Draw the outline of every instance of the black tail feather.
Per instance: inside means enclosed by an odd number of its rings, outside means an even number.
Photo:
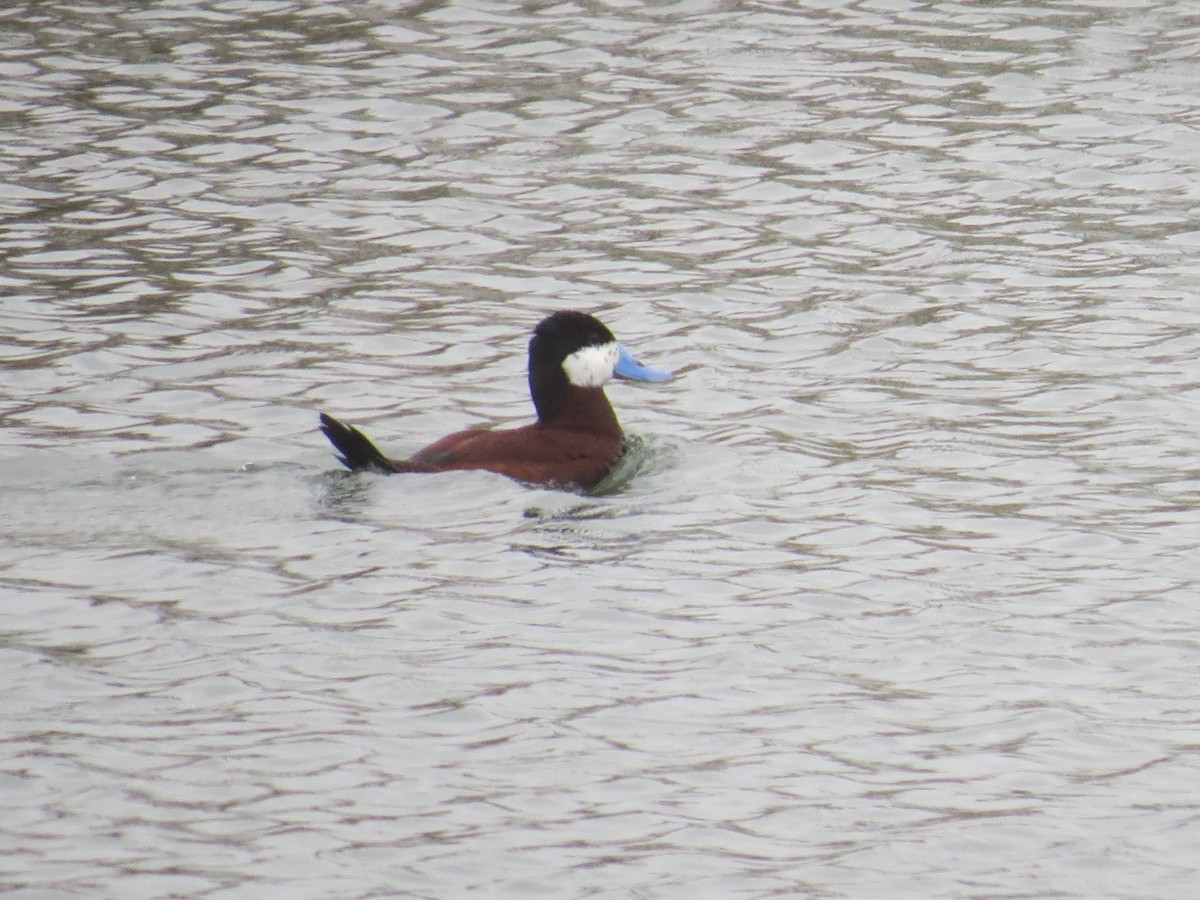
[[[339,453],[338,460],[352,471],[372,471],[384,473],[392,473],[396,470],[393,465],[359,429],[345,424],[324,413],[320,413],[320,428]]]

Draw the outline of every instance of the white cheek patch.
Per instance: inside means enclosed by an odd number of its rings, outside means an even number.
[[[564,359],[562,366],[569,382],[574,386],[582,388],[590,388],[601,387],[610,381],[619,357],[619,346],[614,342],[601,345],[587,346],[571,354]]]

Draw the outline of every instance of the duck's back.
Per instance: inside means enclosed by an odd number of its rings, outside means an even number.
[[[575,485],[585,488],[593,487],[612,469],[623,451],[624,442],[622,434],[550,427],[537,423],[512,430],[468,430],[449,435],[417,452],[408,460],[393,461],[397,471],[441,471],[481,469],[498,473],[521,481],[540,484]]]

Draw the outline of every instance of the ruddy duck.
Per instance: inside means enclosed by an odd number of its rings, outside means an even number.
[[[589,314],[565,311],[552,314],[538,324],[529,344],[528,381],[538,420],[534,424],[507,430],[467,430],[448,435],[404,460],[386,458],[362,432],[322,412],[320,428],[339,452],[339,460],[353,471],[372,471],[384,473],[484,469],[527,483],[593,489],[611,470],[626,449],[623,431],[602,387],[614,376],[645,381],[667,381],[672,374],[642,366],[620,345],[607,327]]]

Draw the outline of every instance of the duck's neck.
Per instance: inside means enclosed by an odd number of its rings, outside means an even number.
[[[539,426],[545,428],[585,431],[617,436],[622,434],[618,419],[602,388],[583,388],[570,386],[556,394],[555,400],[538,406]]]

